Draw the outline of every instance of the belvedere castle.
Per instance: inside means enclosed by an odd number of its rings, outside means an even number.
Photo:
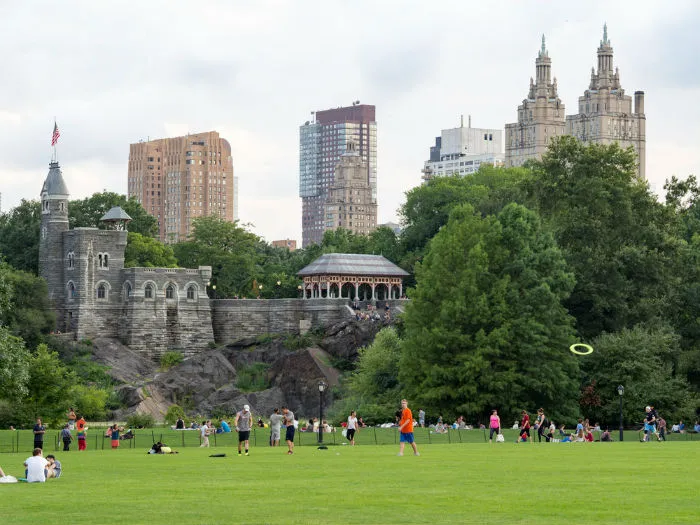
[[[303,299],[209,299],[206,290],[213,272],[210,266],[202,266],[197,269],[169,268],[124,268],[124,255],[127,242],[126,226],[131,218],[119,207],[112,208],[101,218],[110,228],[69,228],[68,207],[69,193],[58,162],[51,162],[41,193],[41,222],[39,256],[39,274],[47,281],[49,298],[56,314],[57,330],[76,340],[99,337],[116,339],[143,355],[156,359],[167,350],[177,350],[189,357],[216,344],[224,344],[240,338],[273,333],[293,333],[329,326],[355,316],[348,300],[364,288],[365,299],[400,303],[402,270],[380,256],[359,256],[371,261],[363,266],[356,262],[349,266],[359,275],[345,276],[344,268],[321,268],[316,276],[304,274],[305,290]]]

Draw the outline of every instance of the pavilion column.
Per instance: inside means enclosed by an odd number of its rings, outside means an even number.
[[[326,288],[327,292],[326,299],[330,299],[330,288],[331,284],[330,281],[326,281]]]
[[[355,292],[355,300],[358,301],[359,301],[359,283],[355,282],[354,284]]]
[[[400,300],[403,295],[402,290],[402,283],[400,283],[399,286],[399,298]]]
[[[376,284],[372,283],[371,287],[372,289],[372,301],[374,301],[376,300],[375,293]]]

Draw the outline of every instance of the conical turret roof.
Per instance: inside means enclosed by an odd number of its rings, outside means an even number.
[[[51,162],[49,166],[50,168],[49,172],[45,180],[42,188],[41,195],[47,193],[49,197],[56,197],[67,198],[69,194],[67,187],[63,178],[61,170],[58,162]]]

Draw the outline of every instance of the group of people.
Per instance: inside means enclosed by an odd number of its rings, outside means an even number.
[[[365,312],[361,311],[358,301],[353,301],[353,308],[355,312],[355,318],[359,321],[363,320],[376,321],[380,321],[382,320],[387,321],[391,320],[391,312],[389,303],[385,303],[383,316],[380,313],[377,307],[375,307],[370,304],[367,305],[367,311]]]

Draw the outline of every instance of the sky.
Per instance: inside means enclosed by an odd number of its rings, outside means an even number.
[[[527,95],[543,33],[567,114],[576,113],[577,99],[589,85],[591,67],[597,64],[596,52],[605,22],[625,93],[644,90],[647,122],[647,178],[652,189],[660,194],[666,178],[700,173],[700,69],[695,50],[700,49],[700,2],[679,0],[660,2],[648,0],[567,2],[542,0],[442,1],[357,0],[353,2],[329,0],[149,0],[110,2],[66,0],[0,0],[0,42],[4,57],[0,94],[0,188],[3,212],[26,199],[38,199],[51,155],[50,141],[55,117],[61,133],[57,153],[73,200],[105,190],[126,194],[129,143],[214,129],[231,143],[235,173],[239,180],[239,219],[267,241],[289,238],[301,241],[301,200],[298,196],[298,130],[313,111],[349,105],[356,100],[377,106],[379,222],[396,221],[406,191],[420,184],[423,164],[440,129],[458,127],[461,115],[472,115],[472,127],[501,128],[516,120],[517,107]]]

